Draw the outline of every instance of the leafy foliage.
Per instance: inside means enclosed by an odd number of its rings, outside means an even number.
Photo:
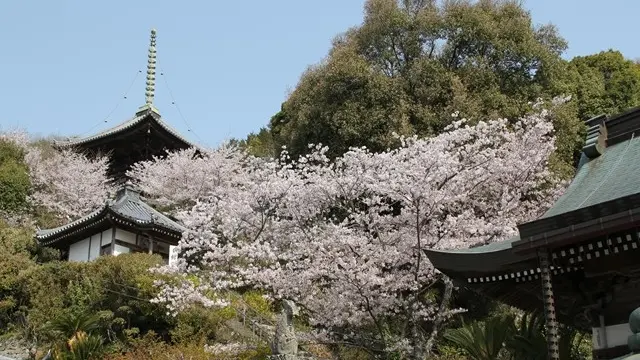
[[[506,317],[493,317],[483,322],[474,322],[457,329],[452,329],[447,331],[444,336],[449,341],[455,344],[464,351],[471,359],[478,360],[497,360],[504,350],[504,345],[510,338],[515,328],[513,318],[509,316]]]
[[[570,62],[570,70],[575,79],[573,82],[575,87],[571,92],[577,96],[579,116],[582,120],[603,114],[615,114],[640,104],[640,64],[627,59],[618,51],[610,50],[591,55],[573,58]]]
[[[81,333],[90,334],[95,333],[99,328],[100,330],[99,316],[95,315],[90,315],[87,313],[71,313],[64,316],[56,317],[49,322],[45,327],[47,331],[52,331],[57,332],[64,337],[68,339],[72,339]]]
[[[90,263],[53,262],[34,267],[25,272],[22,279],[24,296],[29,302],[29,321],[41,327],[52,319],[73,317],[82,314],[99,314],[105,328],[109,330],[108,335],[112,337],[127,329],[136,328],[144,332],[151,329],[168,331],[171,323],[162,308],[148,301],[157,293],[152,283],[158,278],[147,270],[161,262],[160,257],[143,254],[125,254],[117,257],[102,257]]]
[[[483,321],[476,321],[469,324],[464,324],[461,328],[447,330],[444,336],[446,340],[460,348],[470,359],[477,360],[511,359],[516,360],[542,360],[547,358],[548,352],[544,326],[544,319],[540,312],[529,314],[518,316],[509,313],[491,317]],[[560,358],[570,360],[584,360],[591,354],[585,354],[582,347],[585,334],[565,326],[561,326],[560,337]]]
[[[284,144],[294,158],[308,151],[307,143],[321,143],[329,147],[328,157],[335,158],[354,146],[365,146],[375,152],[400,145],[392,134],[428,136],[439,133],[451,122],[450,114],[458,112],[460,116],[474,120],[501,116],[514,120],[531,110],[531,102],[570,92],[567,64],[559,57],[567,45],[551,25],[533,26],[529,13],[516,1],[420,1],[370,0],[365,3],[365,15],[363,24],[336,38],[327,58],[304,73],[295,89],[270,122],[275,152]],[[583,130],[574,107],[571,113],[553,120],[559,142],[570,150],[558,152],[559,163],[573,165],[573,156],[583,138],[574,136]]]
[[[0,211],[7,212],[16,212],[21,210],[25,210],[28,204],[28,197],[31,186],[28,169],[24,161],[24,153],[23,149],[13,142],[0,136]]]
[[[305,308],[310,323],[334,341],[352,341],[378,354],[405,356],[432,352],[434,334],[456,310],[448,307],[452,292],[450,283],[441,290],[436,287],[442,280],[424,254],[424,250],[467,246],[495,241],[515,234],[516,224],[539,215],[558,195],[556,183],[547,166],[554,142],[551,111],[538,104],[537,111],[512,124],[503,118],[471,125],[465,120],[458,120],[442,134],[427,139],[400,138],[401,147],[377,154],[361,148],[353,149],[333,161],[327,156],[328,148],[314,145],[309,155],[292,160],[285,151],[280,160],[258,159],[232,149],[208,152],[204,157],[188,160],[180,154],[140,165],[132,175],[142,184],[153,174],[160,174],[145,191],[152,198],[168,200],[183,191],[173,178],[198,173],[200,168],[215,169],[215,176],[197,178],[199,191],[194,205],[188,204],[177,214],[188,229],[178,247],[182,257],[173,265],[161,268],[159,272],[176,273],[184,281],[165,284],[156,301],[166,303],[170,311],[178,313],[196,301],[208,306],[225,306],[227,302],[218,295],[228,290],[262,289],[275,298],[292,297]],[[347,329],[359,329],[350,335]]]

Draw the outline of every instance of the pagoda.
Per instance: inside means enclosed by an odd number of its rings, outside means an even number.
[[[627,339],[631,334],[628,315],[640,305],[640,137],[640,107],[615,116],[598,116],[587,121],[588,133],[576,174],[566,191],[544,215],[533,221],[518,225],[519,236],[503,241],[469,249],[449,250],[427,250],[426,254],[434,266],[459,284],[526,311],[545,310],[547,341],[550,359],[558,359],[558,321],[593,333],[593,359],[612,359],[628,353]]]
[[[123,183],[127,181],[126,171],[134,164],[140,161],[150,160],[155,156],[164,156],[166,152],[196,147],[160,118],[160,114],[153,104],[155,91],[156,71],[156,31],[152,28],[148,57],[146,80],[145,104],[139,108],[133,117],[122,123],[93,135],[80,138],[73,138],[66,141],[56,142],[55,146],[60,149],[70,148],[83,153],[90,157],[105,155],[110,157],[109,175],[116,183]]]
[[[114,255],[133,252],[145,252],[161,255],[168,263],[174,258],[173,249],[178,243],[185,228],[174,219],[158,211],[146,203],[140,193],[134,188],[125,173],[134,164],[141,161],[151,160],[154,156],[163,156],[167,152],[195,147],[163,121],[158,111],[153,104],[155,88],[156,60],[156,31],[151,29],[151,39],[149,48],[146,80],[145,105],[139,108],[134,117],[114,127],[84,138],[79,138],[54,144],[59,149],[71,149],[82,152],[90,157],[105,155],[110,157],[108,172],[110,179],[120,187],[114,199],[109,201],[99,209],[77,220],[53,229],[39,229],[36,234],[36,240],[41,244],[59,249],[68,261],[90,261],[102,255]]]

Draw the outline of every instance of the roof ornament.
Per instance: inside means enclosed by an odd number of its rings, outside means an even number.
[[[606,123],[607,115],[600,115],[586,121],[588,128],[584,147],[582,149],[584,154],[590,159],[596,158],[604,153],[606,147],[606,143],[608,135],[605,121]]]
[[[145,95],[146,99],[145,103],[148,105],[152,105],[153,103],[155,88],[156,61],[156,30],[152,28],[151,33],[150,44],[148,52],[147,77],[146,75],[146,90]]]
[[[150,42],[148,52],[148,58],[146,74],[145,100],[145,104],[138,110],[138,114],[144,112],[150,109],[157,113],[158,112],[153,105],[154,98],[155,94],[156,76],[156,57],[157,53],[156,48],[156,29],[151,29]]]

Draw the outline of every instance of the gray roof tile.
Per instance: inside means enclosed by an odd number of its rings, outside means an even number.
[[[126,121],[108,129],[106,129],[90,136],[79,138],[72,138],[67,141],[60,141],[55,145],[62,147],[66,147],[77,146],[114,135],[127,130],[148,118],[153,119],[158,125],[181,141],[188,145],[190,147],[198,147],[192,143],[181,135],[174,129],[172,127],[162,120],[161,116],[152,108],[147,108],[149,109],[137,113],[134,117]]]
[[[161,228],[165,230],[181,233],[185,230],[184,226],[165,215],[144,202],[140,197],[139,193],[126,186],[118,194],[115,201],[107,203],[104,207],[85,216],[79,219],[59,227],[51,229],[38,230],[35,237],[39,240],[52,240],[70,230],[82,227],[99,220],[109,213],[132,222],[141,226],[151,226]]]

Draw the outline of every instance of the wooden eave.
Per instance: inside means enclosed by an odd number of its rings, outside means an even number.
[[[91,219],[68,227],[54,234],[43,236],[35,236],[41,245],[54,247],[58,248],[67,246],[72,243],[79,241],[98,232],[103,231],[111,227],[116,226],[134,232],[141,232],[150,233],[157,237],[162,239],[172,245],[177,245],[181,236],[180,232],[163,226],[159,224],[140,223],[119,214],[108,208],[106,211]]]
[[[50,246],[57,243],[63,243],[67,244],[84,238],[87,233],[101,229],[108,225],[128,228],[138,232],[152,233],[161,238],[165,239],[173,245],[177,243],[185,229],[182,225],[143,202],[137,192],[133,190],[128,185],[119,191],[115,202],[107,203],[103,208],[75,221],[53,229],[39,230],[36,234],[36,238],[41,244]]]
[[[120,139],[138,136],[142,133],[147,133],[148,130],[153,130],[150,135],[161,138],[165,142],[175,149],[186,149],[192,147],[198,147],[186,139],[161,119],[160,115],[151,109],[139,113],[133,118],[112,128],[105,130],[94,135],[83,138],[70,140],[66,142],[61,142],[54,145],[59,148],[74,148],[82,150],[89,150],[107,147],[111,143]]]

